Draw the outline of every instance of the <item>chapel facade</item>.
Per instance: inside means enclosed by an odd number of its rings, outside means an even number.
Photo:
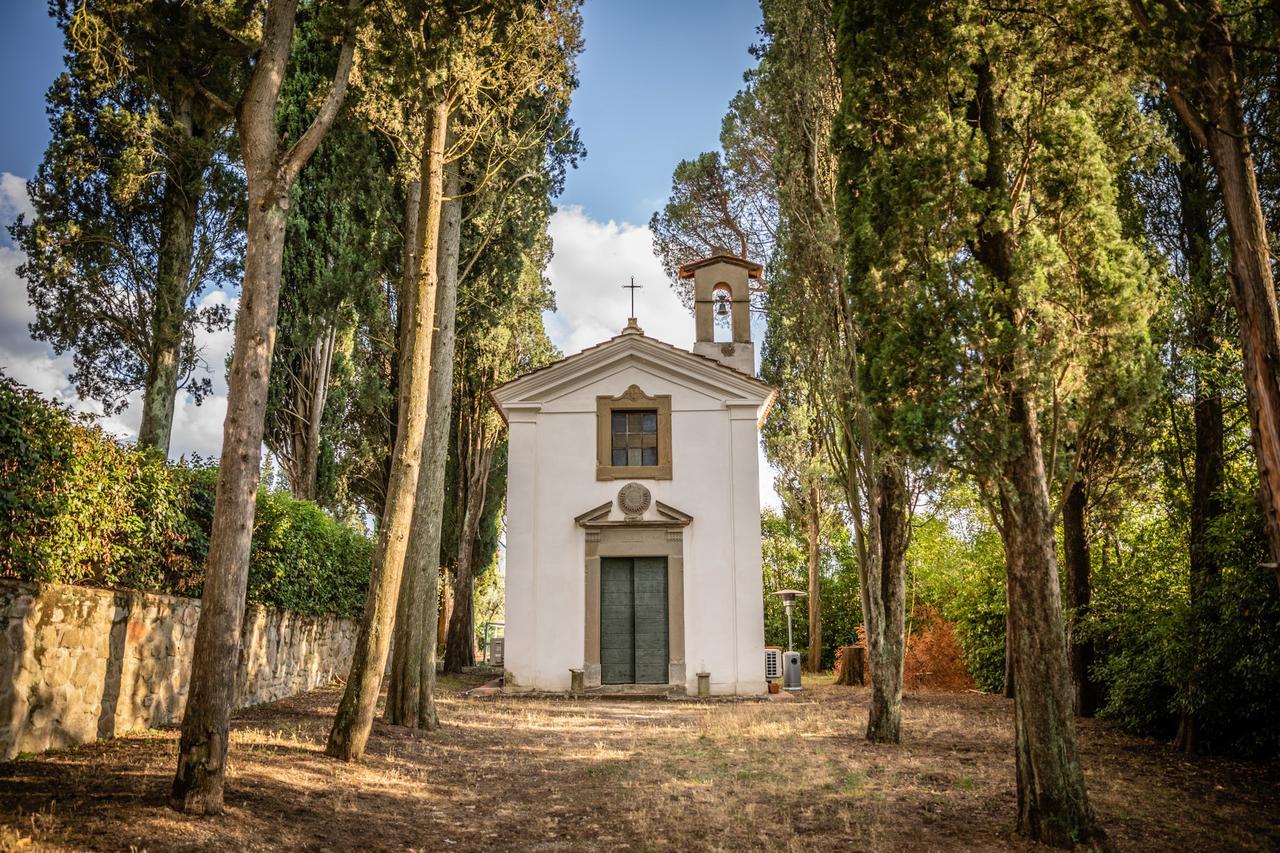
[[[756,694],[766,692],[759,500],[759,428],[777,392],[755,376],[749,312],[750,284],[759,278],[761,265],[723,253],[684,266],[679,274],[694,284],[696,341],[692,353],[645,335],[633,317],[619,335],[498,387],[490,395],[509,425],[504,661],[506,690],[568,690],[574,670],[581,670],[587,690],[633,689],[629,684],[696,692],[698,673],[708,673],[714,694]],[[715,315],[730,319],[731,339],[715,341]]]

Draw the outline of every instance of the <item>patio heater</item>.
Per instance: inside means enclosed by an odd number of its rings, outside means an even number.
[[[793,641],[792,624],[792,615],[795,602],[798,597],[805,596],[806,592],[790,589],[785,589],[772,593],[781,597],[787,620],[787,650],[784,655],[783,676],[783,688],[789,691],[801,691],[801,669],[799,653],[792,650]]]

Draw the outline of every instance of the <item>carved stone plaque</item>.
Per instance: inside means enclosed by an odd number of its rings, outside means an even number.
[[[638,483],[632,482],[622,487],[618,494],[618,506],[628,520],[638,520],[649,507],[651,502],[651,494],[649,489]]]

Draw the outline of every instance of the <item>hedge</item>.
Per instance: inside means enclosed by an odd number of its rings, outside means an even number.
[[[198,459],[189,464],[169,464],[157,454],[118,443],[86,416],[77,416],[0,373],[0,576],[21,580],[143,590],[199,597],[214,503],[216,467]],[[248,591],[248,601],[309,614],[355,616],[364,604],[374,546],[366,534],[332,518],[313,503],[295,500],[285,493],[263,489],[258,492]]]

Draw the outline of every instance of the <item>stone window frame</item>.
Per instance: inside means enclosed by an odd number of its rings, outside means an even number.
[[[585,530],[584,601],[584,687],[601,689],[600,634],[601,562],[603,558],[666,557],[668,577],[668,688],[683,689],[686,685],[684,600],[684,530],[693,520],[690,515],[656,500],[654,507],[657,518],[652,520],[634,519],[615,521],[608,519],[614,504],[610,501],[576,517],[575,524]]]
[[[597,455],[596,480],[601,481],[636,479],[669,480],[673,478],[671,430],[672,395],[649,395],[633,383],[619,396],[602,395],[597,397]],[[612,464],[612,416],[614,412],[647,411],[657,411],[657,436],[658,464],[647,466],[616,466]]]

